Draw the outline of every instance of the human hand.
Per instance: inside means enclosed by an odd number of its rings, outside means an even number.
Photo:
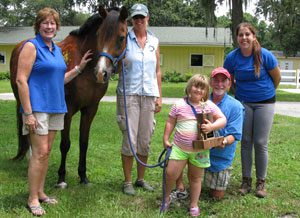
[[[166,149],[173,146],[172,145],[168,140],[167,140],[168,141],[164,141],[164,148]]]
[[[156,99],[155,104],[155,108],[154,112],[157,113],[161,111],[162,105],[162,98],[160,97]]]
[[[31,131],[34,132],[36,130],[37,126],[37,121],[34,115],[33,114],[29,114],[31,115],[25,116],[25,125],[27,129],[31,132]]]
[[[224,148],[225,148],[225,147],[228,142],[226,137],[225,136],[221,144],[216,147],[222,149]]]
[[[204,119],[204,123],[202,125],[201,123],[201,128],[202,132],[204,132],[206,134],[211,133],[209,132],[213,131],[212,123],[207,119]]]
[[[79,66],[78,66],[80,71],[82,71],[85,67],[88,62],[92,60],[92,55],[94,54],[90,51],[92,50],[88,50],[84,55],[81,60]]]

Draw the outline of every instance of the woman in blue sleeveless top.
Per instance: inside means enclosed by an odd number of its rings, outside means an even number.
[[[52,41],[60,27],[59,15],[56,11],[50,8],[44,8],[38,12],[35,22],[34,28],[36,37],[25,42],[20,53],[18,63],[17,80],[18,92],[21,103],[21,109],[23,120],[23,135],[29,134],[31,143],[31,148],[32,154],[29,161],[28,175],[29,189],[29,196],[27,206],[30,212],[34,215],[40,216],[45,214],[45,210],[41,207],[40,203],[56,204],[57,200],[46,195],[44,191],[45,180],[48,168],[48,161],[51,148],[57,130],[62,130],[64,125],[64,115],[67,111],[64,93],[64,84],[76,77],[91,59],[89,51],[84,55],[79,65],[66,73],[67,68],[60,48]]]

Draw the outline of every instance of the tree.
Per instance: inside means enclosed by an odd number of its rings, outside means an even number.
[[[272,37],[274,42],[280,44],[282,47],[284,52],[286,56],[295,56],[300,47],[300,19],[299,21],[300,13],[300,2],[296,0],[259,0],[258,5],[257,13],[263,15],[267,18],[272,21]]]
[[[238,24],[241,24],[239,23],[243,22],[243,5],[246,9],[250,0],[217,0],[213,1],[209,0],[200,0],[200,1],[204,8],[205,8],[206,14],[210,14],[215,16],[214,14],[217,4],[221,4],[221,5],[225,3],[229,6],[230,10],[231,20],[231,26],[230,26],[232,34],[233,43],[234,47],[237,47],[237,43],[236,39],[235,30]],[[216,22],[215,24],[212,26],[215,26]]]
[[[0,11],[1,15],[0,22],[0,26],[32,26],[36,15],[37,11],[45,7],[51,7],[58,11],[60,15],[62,25],[77,25],[81,24],[85,20],[87,16],[83,13],[79,13],[74,10],[76,4],[87,4],[92,1],[86,1],[76,0],[76,2],[72,0],[11,0],[0,0]]]

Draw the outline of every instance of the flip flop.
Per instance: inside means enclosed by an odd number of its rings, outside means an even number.
[[[45,197],[47,198],[39,199],[40,204],[41,203],[49,204],[53,205],[58,203],[59,202],[55,199],[57,198],[51,197]]]
[[[35,216],[41,216],[45,214],[46,214],[46,212],[41,206],[41,205],[34,206],[33,204],[33,206],[27,205],[27,207],[26,207],[31,214]]]

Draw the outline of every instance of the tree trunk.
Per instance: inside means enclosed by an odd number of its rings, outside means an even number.
[[[238,47],[237,40],[235,32],[237,26],[242,22],[243,22],[243,0],[231,0],[232,6],[231,17],[232,15],[232,22],[231,29],[232,35],[233,45],[235,48]]]

